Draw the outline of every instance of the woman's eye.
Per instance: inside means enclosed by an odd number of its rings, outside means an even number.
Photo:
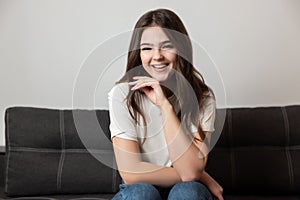
[[[153,49],[149,47],[144,47],[143,46],[142,51],[147,51]]]
[[[165,45],[164,44],[163,49],[173,49],[174,47],[174,46],[170,44],[169,45]]]

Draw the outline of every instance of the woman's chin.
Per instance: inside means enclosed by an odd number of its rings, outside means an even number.
[[[160,82],[163,82],[167,80],[169,76],[167,75],[161,75],[157,76],[159,75],[155,75],[151,77]]]
[[[151,74],[152,78],[153,78],[160,82],[163,82],[167,80],[171,77],[173,73],[171,72],[167,72],[169,73],[159,73],[161,74],[153,73]]]

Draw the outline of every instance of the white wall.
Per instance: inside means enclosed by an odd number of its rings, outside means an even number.
[[[217,65],[225,86],[226,98],[226,106],[231,107],[252,106],[287,105],[300,103],[299,81],[300,67],[300,0],[250,0],[176,1],[142,1],[138,0],[130,1],[115,0],[102,2],[94,0],[22,0],[0,0],[0,112],[1,116],[0,131],[0,145],[4,145],[4,112],[7,107],[16,105],[55,108],[72,108],[72,93],[82,64],[91,52],[96,47],[113,36],[123,32],[131,30],[137,19],[147,10],[161,7],[173,9],[183,20],[193,40],[202,44]],[[105,78],[113,83],[124,70],[125,56],[116,61],[118,74],[106,71]],[[101,95],[96,93],[97,107],[107,107],[105,92],[109,90],[111,84],[101,84],[102,91]],[[119,46],[127,48],[126,43]]]

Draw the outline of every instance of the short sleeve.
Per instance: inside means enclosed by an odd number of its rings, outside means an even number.
[[[131,116],[128,110],[126,103],[126,97],[128,93],[128,84],[126,83],[121,83],[116,85],[112,88],[108,94],[109,108],[110,122],[110,126],[109,126],[111,134],[111,139],[115,136],[121,138],[130,140],[137,141],[136,128],[134,121]]]
[[[215,130],[214,126],[216,114],[216,102],[214,97],[210,92],[210,95],[204,100],[203,105],[200,109],[199,114],[199,119],[201,127],[204,132],[214,132]],[[191,130],[193,133],[198,131],[196,126],[192,124],[191,129]]]

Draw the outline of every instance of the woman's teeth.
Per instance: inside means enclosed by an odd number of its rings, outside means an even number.
[[[153,68],[160,69],[167,67],[167,65],[151,65]]]

